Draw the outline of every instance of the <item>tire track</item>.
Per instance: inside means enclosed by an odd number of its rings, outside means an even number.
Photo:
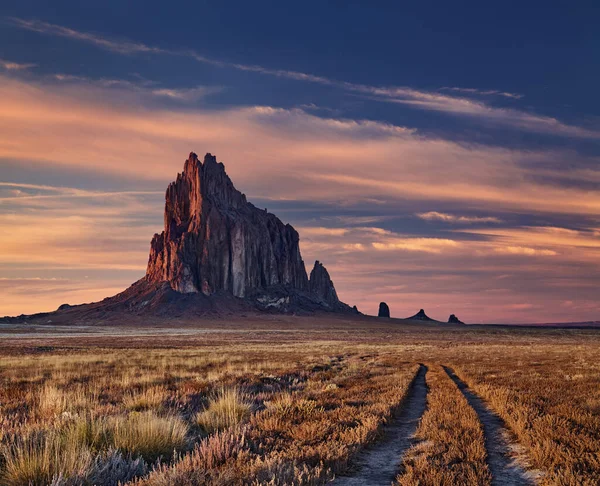
[[[413,436],[418,425],[419,420],[426,408],[426,399],[428,390],[426,384],[425,377],[427,370],[426,365],[421,365],[413,381],[399,413],[394,420],[384,426],[382,439],[363,451],[354,462],[354,468],[346,473],[352,475],[337,477],[331,484],[338,486],[360,486],[367,485],[372,486],[383,485],[388,486],[394,481],[404,454],[413,443]]]
[[[501,418],[491,411],[482,399],[469,389],[468,385],[457,376],[452,369],[444,366],[445,371],[458,387],[477,414],[484,430],[486,451],[488,455],[488,463],[492,476],[492,486],[535,485],[534,479],[518,464],[516,459],[511,456],[511,444],[509,432]]]

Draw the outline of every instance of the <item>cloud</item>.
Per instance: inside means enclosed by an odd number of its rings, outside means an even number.
[[[458,92],[477,95],[487,96],[492,95],[500,96],[513,99],[519,99],[523,98],[523,95],[519,94],[496,90],[484,90],[473,88],[449,87],[443,87],[439,89],[442,91],[449,91]]]
[[[600,241],[594,233],[594,229],[578,230],[549,226],[525,226],[527,227],[509,228],[495,228],[460,230],[455,230],[458,232],[480,235],[502,241],[507,241],[521,245],[530,246],[552,247],[554,249],[570,250],[574,252],[580,251],[584,249],[596,250],[600,250]]]
[[[0,59],[0,68],[9,71],[19,71],[28,70],[38,65],[31,63],[19,63]]]
[[[410,128],[367,120],[354,120],[317,117],[298,109],[288,110],[264,106],[221,109],[170,109],[116,96],[111,88],[84,84],[75,86],[49,85],[0,77],[0,95],[3,100],[0,110],[0,159],[18,161],[22,164],[91,171],[166,184],[180,168],[184,156],[192,150],[216,153],[245,192],[253,197],[275,200],[311,199],[352,206],[361,203],[384,205],[394,201],[431,201],[458,204],[468,203],[470,211],[522,211],[591,216],[600,214],[600,201],[593,192],[580,189],[573,182],[573,170],[568,171],[569,184],[560,185],[560,171],[551,185],[535,180],[536,168],[540,160],[556,166],[566,156],[559,151],[546,152],[511,150],[474,144],[459,144],[444,139],[423,137]],[[590,168],[581,176],[585,180],[600,171]],[[572,168],[576,168],[579,159],[568,153]],[[264,180],[278,180],[277,184],[265,186]],[[584,157],[581,163],[593,167]]]
[[[462,243],[450,239],[430,238],[396,238],[392,240],[384,243],[378,242],[373,242],[372,247],[377,250],[387,251],[391,250],[414,251],[439,254],[448,248],[458,248]]]
[[[8,19],[15,25],[24,29],[40,33],[69,38],[85,42],[91,43],[99,47],[123,54],[148,53],[166,53],[170,51],[159,48],[148,46],[142,43],[137,43],[124,40],[110,40],[101,36],[82,32],[72,29],[54,24],[36,20],[29,20],[11,17]]]
[[[417,216],[422,219],[429,221],[439,221],[455,223],[499,223],[502,221],[495,217],[486,217],[464,216],[458,216],[446,213],[442,213],[434,211],[422,213],[417,213]]]
[[[84,86],[89,85],[104,88],[113,88],[126,90],[143,95],[164,98],[184,102],[191,102],[196,101],[210,95],[220,92],[223,88],[210,86],[198,86],[191,88],[158,87],[156,82],[144,80],[134,82],[129,80],[104,78],[95,79],[83,76],[79,76],[66,74],[55,74],[51,76],[55,80],[66,83],[77,84]]]
[[[166,55],[191,58],[199,62],[221,68],[227,68],[327,86],[351,92],[370,96],[380,101],[400,104],[417,109],[440,112],[463,117],[476,117],[490,123],[540,133],[580,138],[600,139],[600,129],[581,127],[564,123],[552,117],[530,113],[512,108],[498,108],[478,100],[422,90],[400,86],[374,86],[336,80],[321,76],[290,70],[275,69],[257,65],[250,65],[213,59],[189,49],[167,49],[127,40],[110,39],[100,35],[78,31],[70,28],[37,20],[10,18],[11,22],[18,27],[39,33],[67,38],[88,43],[104,49],[124,55],[145,54]],[[518,100],[519,95],[498,90],[482,90],[467,88],[449,87],[442,90],[475,95],[485,95],[494,94]]]
[[[160,88],[154,89],[150,92],[156,96],[160,96],[180,101],[195,101],[208,95],[219,91],[219,88],[212,88],[201,86],[193,88]]]
[[[494,250],[500,253],[505,253],[515,255],[520,255],[535,256],[539,255],[544,256],[554,256],[558,254],[556,251],[547,249],[540,249],[518,246],[509,246],[507,247],[503,247],[497,248]]]

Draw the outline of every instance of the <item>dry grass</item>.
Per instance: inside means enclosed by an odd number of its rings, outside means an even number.
[[[146,388],[141,391],[127,393],[123,399],[123,403],[126,408],[133,411],[140,411],[152,409],[159,409],[166,399],[168,394],[166,389],[162,387],[153,386],[155,387]]]
[[[196,484],[216,485],[227,484],[274,484],[281,485],[322,484],[347,468],[349,463],[361,449],[376,439],[380,426],[391,417],[397,405],[402,402],[418,367],[382,360],[365,361],[353,360],[351,366],[339,363],[327,370],[315,372],[302,390],[281,393],[265,404],[266,408],[254,414],[245,426],[231,429],[204,439],[192,452],[170,466],[161,467],[150,474],[147,479],[135,483],[140,486],[161,486],[171,484],[191,485]]]
[[[420,442],[409,451],[402,464],[403,472],[397,479],[397,484],[401,486],[436,485],[490,485],[492,479],[487,462],[484,433],[477,415],[455,384],[438,364],[429,367],[426,377],[426,381],[429,388],[426,411],[422,417],[416,435]]]
[[[55,478],[61,476],[75,484],[83,482],[89,473],[92,462],[92,455],[90,450],[77,441],[69,440],[69,437],[56,430],[42,431],[33,431],[21,436],[16,437],[10,442],[3,444],[2,453],[5,463],[3,468],[2,483],[8,486],[19,486],[23,485],[44,486],[48,484]]]
[[[543,476],[540,482],[545,485],[600,485],[600,416],[587,406],[600,392],[600,371],[597,364],[587,360],[582,349],[575,356],[562,354],[550,356],[543,352],[529,350],[529,363],[521,361],[520,366],[515,366],[515,356],[495,356],[493,362],[489,357],[476,363],[464,364],[461,369],[463,377],[474,390],[488,402],[493,410],[502,418],[521,444],[525,446],[529,465],[542,471]]]
[[[252,408],[252,403],[249,396],[238,388],[220,388],[211,399],[207,409],[197,414],[196,419],[197,424],[208,434],[223,430],[227,428],[232,427],[246,420],[250,417]]]
[[[160,416],[151,411],[138,413],[135,412],[125,417],[116,417],[111,421],[112,445],[116,448],[134,456],[140,456],[149,462],[155,462],[159,457],[168,458],[178,451],[184,450],[187,446],[188,425],[176,415]]]
[[[304,321],[264,324],[268,331],[234,330],[205,332],[197,339],[162,336],[160,350],[152,336],[129,340],[125,349],[98,347],[97,342],[124,347],[123,338],[52,338],[50,346],[38,347],[40,341],[12,340],[10,346],[0,342],[0,485],[77,484],[105,486],[123,483],[149,486],[247,484],[321,485],[347,470],[364,447],[379,439],[379,431],[402,401],[419,362],[431,363],[427,379],[431,388],[430,405],[418,431],[423,442],[407,462],[399,484],[449,484],[486,484],[485,453],[476,416],[438,365],[450,366],[499,413],[525,448],[532,466],[544,472],[544,484],[571,485],[600,485],[600,332],[590,331],[451,329],[381,324],[377,327],[325,321],[297,333]]]

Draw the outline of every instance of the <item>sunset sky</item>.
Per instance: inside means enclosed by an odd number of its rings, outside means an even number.
[[[302,253],[309,271],[316,258],[327,266],[341,299],[367,313],[376,313],[379,301],[387,301],[394,317],[407,317],[423,307],[430,316],[444,321],[451,312],[466,322],[508,323],[600,320],[600,8],[597,2],[497,2],[494,9],[484,2],[409,2],[321,2],[166,2],[131,1],[61,2],[6,0],[0,6],[0,316],[54,310],[61,304],[95,301],[117,293],[144,275],[151,236],[162,229],[164,192],[191,151],[216,154],[237,187],[258,207],[265,207],[300,231]]]

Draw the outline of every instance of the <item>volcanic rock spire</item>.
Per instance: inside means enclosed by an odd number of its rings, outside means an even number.
[[[386,302],[381,302],[379,305],[378,317],[382,317],[389,318],[390,316],[390,311],[389,307]]]
[[[190,153],[183,171],[167,189],[164,219],[164,232],[153,236],[146,276],[148,282],[167,281],[174,290],[183,293],[194,293],[201,292],[207,295],[224,291],[243,298],[254,290],[280,285],[303,291],[309,291],[309,283],[299,247],[299,235],[291,225],[282,223],[276,216],[258,208],[247,201],[245,195],[235,189],[223,166],[209,152],[202,163],[195,153]]]

